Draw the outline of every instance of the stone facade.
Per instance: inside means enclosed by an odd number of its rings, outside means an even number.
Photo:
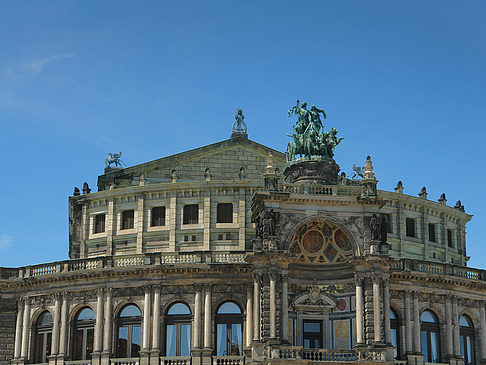
[[[98,192],[90,193],[88,187],[69,199],[69,260],[0,271],[0,364],[48,363],[52,365],[185,365],[192,364],[237,365],[245,363],[306,364],[313,362],[422,364],[429,361],[456,364],[486,362],[486,272],[467,267],[465,225],[471,218],[460,204],[455,207],[429,200],[425,192],[416,197],[404,194],[401,185],[393,193],[379,190],[368,158],[368,173],[361,183],[338,175],[339,165],[327,160],[308,173],[306,159],[293,161],[290,169],[283,154],[237,135],[229,140],[132,167],[107,169],[98,179]]]

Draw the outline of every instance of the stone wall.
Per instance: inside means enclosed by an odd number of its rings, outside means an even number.
[[[16,303],[15,299],[9,299],[2,297],[0,300],[0,365],[5,365],[10,364],[10,360],[13,358],[14,350],[15,325],[16,323]]]

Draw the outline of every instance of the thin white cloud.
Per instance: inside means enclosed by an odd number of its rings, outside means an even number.
[[[3,235],[0,235],[0,250],[2,250],[7,249],[11,247],[13,243],[13,237],[5,234],[1,234]]]
[[[31,77],[34,77],[40,74],[43,70],[46,67],[51,63],[74,57],[74,54],[58,54],[42,59],[33,59],[25,62],[17,69],[8,68],[3,70],[2,75],[2,81],[0,78],[0,82],[15,79]]]

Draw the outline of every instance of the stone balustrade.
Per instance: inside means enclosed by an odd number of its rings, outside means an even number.
[[[447,264],[411,259],[400,259],[392,266],[392,270],[401,271],[413,271],[431,274],[448,275],[473,280],[486,281],[486,270],[484,270],[449,264]]]
[[[358,359],[358,352],[354,350],[319,349],[305,349],[299,346],[277,346],[271,346],[270,355],[272,359],[301,359],[314,362],[329,361],[341,362],[350,361],[354,361]]]
[[[214,356],[213,355],[212,360],[213,365],[243,365],[245,362],[244,356]]]
[[[361,194],[362,188],[361,186],[331,185],[300,184],[296,183],[293,184],[282,183],[280,186],[280,191],[295,194],[327,195],[328,196],[358,196]]]
[[[191,365],[192,360],[190,356],[177,356],[173,357],[160,357],[160,365]]]
[[[111,358],[110,360],[110,364],[113,365],[139,365],[140,361],[140,359],[138,358]]]

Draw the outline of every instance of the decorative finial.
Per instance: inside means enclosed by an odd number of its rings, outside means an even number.
[[[404,189],[402,181],[398,181],[397,185],[394,189],[396,193],[403,194]]]
[[[278,191],[278,179],[279,177],[274,164],[273,157],[273,156],[270,150],[268,154],[266,161],[266,167],[263,175],[264,181],[264,190],[267,191]]]
[[[439,197],[438,202],[445,205],[447,201],[445,193],[443,193],[440,195],[440,199]]]
[[[418,195],[418,196],[424,199],[427,199],[427,191],[425,186],[424,185]]]
[[[74,191],[73,194],[74,196],[78,196],[80,195],[80,191],[78,187],[74,187]]]
[[[248,138],[247,129],[247,127],[244,121],[244,117],[243,112],[241,108],[238,108],[235,117],[235,121],[232,126],[232,133],[231,138],[241,137],[246,138]]]
[[[89,187],[87,182],[84,182],[83,185],[83,190],[82,188],[83,194],[88,194],[92,191],[91,190]]]
[[[461,200],[458,200],[455,205],[454,208],[462,212],[465,212],[465,209],[461,202]]]
[[[375,179],[375,174],[373,173],[373,169],[371,157],[369,156],[367,156],[364,169],[364,179]]]

